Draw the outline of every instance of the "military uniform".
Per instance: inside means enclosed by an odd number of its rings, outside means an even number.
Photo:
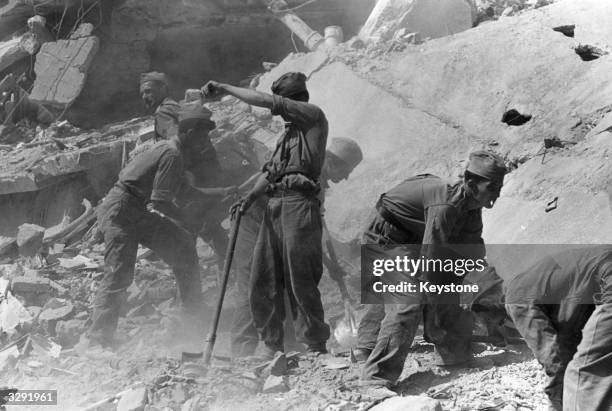
[[[466,257],[482,258],[484,254],[481,213],[480,209],[467,210],[468,200],[462,183],[449,185],[433,175],[421,175],[405,181],[381,196],[376,207],[377,213],[363,237],[363,243],[388,245],[399,244],[423,244],[420,255],[414,255],[415,247],[407,248],[406,255],[417,259],[421,255],[432,258],[436,251],[430,246],[457,243],[477,245],[469,248],[474,254]],[[407,304],[378,304],[370,305],[366,314],[359,324],[358,347],[371,353],[363,368],[362,381],[377,384],[392,385],[399,376],[422,315],[425,321],[425,339],[436,344],[436,348],[445,363],[466,361],[470,355],[472,320],[471,315],[460,308],[457,295],[454,301],[445,300],[443,304],[437,298],[421,296]],[[427,273],[427,280],[436,284],[460,283],[463,278],[450,274],[437,273]],[[408,281],[418,281],[414,277]]]
[[[562,410],[608,410],[612,408],[612,245],[565,251],[543,259],[511,280],[506,287],[506,308],[515,325],[546,372],[547,380],[545,391],[554,409]]]
[[[146,205],[149,201],[168,203],[172,201],[184,178],[184,170],[182,150],[177,140],[166,140],[158,143],[132,160],[120,173],[118,181],[107,195],[98,212],[99,229],[104,234],[105,248],[105,273],[96,295],[90,335],[102,340],[110,338],[115,331],[122,301],[126,290],[133,280],[138,244],[142,244],[155,252],[173,269],[184,310],[193,317],[199,313],[202,300],[198,261],[193,237],[167,218],[147,210]]]
[[[228,239],[226,231],[221,225],[227,213],[227,209],[217,199],[209,200],[197,195],[197,199],[190,198],[182,192],[178,199],[181,204],[181,218],[187,228],[196,233],[207,243],[211,246],[221,261],[225,256],[228,244]],[[186,154],[185,162],[187,170],[193,174],[195,185],[199,187],[218,187],[223,174],[217,155],[209,136],[205,134],[202,138],[202,150],[197,152],[191,151]],[[155,142],[168,139],[177,134],[178,124],[178,113],[181,107],[179,103],[167,96],[157,108],[154,116]],[[213,129],[215,124],[211,122]],[[190,104],[185,102],[185,106]]]
[[[327,120],[321,109],[311,104],[273,95],[272,115],[279,115],[286,121],[285,132],[278,142],[271,159],[263,168],[271,185],[258,234],[254,253],[250,286],[250,300],[253,319],[263,341],[270,350],[283,350],[284,290],[287,288],[294,314],[298,342],[306,343],[310,348],[324,350],[325,344],[330,335],[329,326],[325,323],[322,303],[318,286],[322,273],[322,224],[318,194],[320,190],[319,180],[325,156],[328,128]]]

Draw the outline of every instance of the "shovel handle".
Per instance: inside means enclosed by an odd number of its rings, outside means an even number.
[[[221,288],[215,311],[211,330],[206,340],[206,345],[204,357],[204,364],[209,366],[214,346],[222,308],[228,281],[235,248],[242,214],[239,211],[234,214],[235,218],[230,239],[230,243],[227,250],[225,259],[224,270]]]

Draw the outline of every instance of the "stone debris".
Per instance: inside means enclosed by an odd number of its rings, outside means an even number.
[[[270,375],[266,380],[264,384],[262,392],[265,394],[282,393],[289,391],[289,387],[287,385],[283,376]]]
[[[32,257],[39,253],[42,247],[45,228],[34,224],[24,224],[19,227],[17,235],[17,246],[21,255],[27,257]]]
[[[63,109],[73,103],[79,95],[84,85],[89,67],[98,50],[99,44],[98,38],[94,36],[86,36],[73,39],[60,40],[43,44],[38,53],[35,65],[36,79],[30,96],[33,101]],[[80,32],[87,32],[84,27]]]
[[[72,313],[74,308],[72,303],[65,299],[55,298],[51,298],[42,308],[42,310],[38,317],[38,321],[56,321],[65,319]]]
[[[132,389],[121,396],[119,401],[117,405],[117,411],[144,411],[145,407],[147,403],[147,393],[145,387],[141,387]]]
[[[381,403],[371,408],[371,411],[402,411],[406,410],[417,411],[443,411],[440,402],[431,398],[423,396],[403,396],[401,397],[395,397],[386,399]]]
[[[380,0],[376,4],[368,19],[359,33],[359,37],[366,41],[389,41],[397,30],[404,28],[411,32],[419,32],[423,37],[436,38],[446,36],[470,29],[473,25],[472,9],[468,2],[461,0],[444,0],[433,2],[426,0]]]
[[[1,296],[0,301],[0,333],[14,334],[16,332],[16,328],[25,324],[30,323],[33,319],[30,313],[25,308],[19,300],[13,296],[11,292],[6,292],[6,296]]]

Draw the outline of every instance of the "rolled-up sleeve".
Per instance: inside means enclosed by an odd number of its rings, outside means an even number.
[[[183,160],[179,154],[173,153],[166,153],[160,158],[153,183],[153,187],[151,195],[151,201],[168,202],[173,200],[176,194],[183,184],[184,170]]]
[[[273,106],[271,110],[272,114],[281,116],[286,121],[295,123],[301,125],[312,125],[321,120],[324,116],[322,110],[315,105],[282,97],[277,95],[273,95]]]

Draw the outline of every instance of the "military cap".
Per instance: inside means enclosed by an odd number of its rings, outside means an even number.
[[[155,72],[142,73],[140,77],[140,85],[141,85],[147,82],[152,81],[159,82],[167,86],[168,85],[168,81],[167,77],[165,73],[157,72],[153,71]]]
[[[271,88],[272,92],[283,97],[289,97],[298,93],[307,92],[306,83],[306,77],[304,73],[298,72],[290,72],[283,75],[274,82]]]
[[[473,151],[469,156],[469,161],[466,170],[471,173],[479,176],[491,181],[503,183],[503,178],[507,171],[504,161],[501,157],[494,153],[483,150]]]

